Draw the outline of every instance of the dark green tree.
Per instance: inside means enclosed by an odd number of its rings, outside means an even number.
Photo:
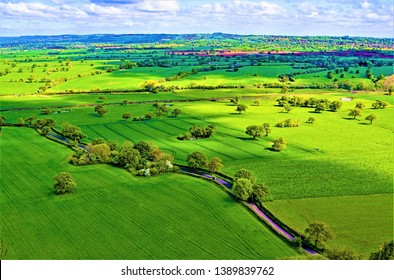
[[[377,115],[372,113],[373,114],[368,115],[365,119],[371,122],[369,123],[371,124],[373,124],[371,123],[377,119]]]
[[[176,108],[172,111],[171,115],[175,117],[176,117],[181,114],[183,113],[180,109]]]
[[[236,180],[240,178],[248,179],[252,184],[254,184],[256,180],[256,178],[253,172],[244,168],[240,168],[234,175],[234,180]]]
[[[203,168],[207,167],[208,161],[206,155],[200,152],[194,152],[188,155],[187,156],[186,160],[188,164],[188,166],[194,169],[199,168]]]
[[[235,196],[244,201],[248,201],[252,193],[252,184],[249,179],[243,178],[238,178],[240,179],[236,179],[234,183],[232,188],[232,192]]]
[[[71,174],[67,172],[61,172],[53,178],[55,182],[53,186],[55,195],[56,194],[62,194],[75,192],[77,185]]]
[[[78,127],[74,125],[67,123],[63,123],[61,132],[63,136],[70,139],[74,141],[79,141],[87,137],[87,135]]]
[[[359,109],[363,109],[365,106],[365,104],[361,102],[357,102],[355,106],[355,108]]]
[[[315,111],[316,113],[320,113],[326,109],[326,104],[322,102],[317,102],[319,103],[316,103]]]
[[[115,164],[129,169],[135,169],[140,162],[141,158],[139,151],[133,148],[133,145],[129,142],[125,142],[117,155],[115,156],[114,161]]]
[[[131,119],[131,114],[130,113],[126,113],[122,115],[122,118],[126,120],[127,121],[130,117]]]
[[[340,101],[333,101],[329,103],[329,107],[331,111],[335,112],[339,110],[342,106],[342,102]]]
[[[355,108],[356,109],[351,109],[348,115],[348,116],[352,116],[354,120],[355,118],[356,120],[356,117],[362,116],[362,110]]]
[[[313,117],[309,117],[307,121],[307,122],[312,124],[317,120]]]
[[[262,202],[267,200],[267,199],[271,194],[270,190],[263,184],[261,183],[257,183],[253,185],[252,190],[251,198],[253,202]]]
[[[149,143],[148,143],[144,141],[140,141],[134,145],[134,149],[138,150],[141,157],[146,158],[148,158],[150,153],[151,153],[153,149],[152,148]]]
[[[247,105],[242,104],[238,104],[236,110],[240,115],[241,113],[246,111],[248,107]]]
[[[281,137],[275,140],[274,141],[273,146],[272,144],[272,149],[275,151],[281,151],[286,149],[287,142],[284,140],[285,139]]]
[[[305,231],[306,240],[311,244],[319,249],[324,249],[326,246],[327,242],[331,240],[334,236],[331,230],[327,224],[317,221],[314,222],[309,224]]]
[[[96,105],[94,109],[97,114],[101,117],[109,111],[103,107],[105,106],[101,105]]]
[[[217,172],[222,168],[223,168],[222,160],[218,157],[216,157],[212,158],[209,162],[207,166],[209,171],[212,172]]]
[[[258,125],[251,125],[247,127],[245,132],[246,134],[251,136],[255,141],[256,137],[261,137],[261,135],[263,132],[263,127]]]

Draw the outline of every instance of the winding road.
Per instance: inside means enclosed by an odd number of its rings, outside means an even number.
[[[284,229],[265,214],[256,204],[252,203],[247,203],[250,208],[254,213],[260,217],[267,223],[277,232],[283,236],[290,241],[294,241],[294,236],[293,236]],[[197,171],[184,167],[181,167],[181,172],[185,174],[193,175],[208,179],[212,179],[213,177],[212,175]],[[215,177],[215,182],[229,189],[233,188],[232,187],[232,183],[216,176]],[[318,253],[307,247],[302,247],[304,251],[313,255]]]

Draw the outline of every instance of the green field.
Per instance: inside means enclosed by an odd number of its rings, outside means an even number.
[[[98,166],[76,167],[67,164],[66,158],[70,150],[40,136],[31,129],[4,128],[1,137],[1,183],[1,235],[8,249],[7,259],[274,259],[297,255],[296,251],[274,234],[239,203],[213,184],[184,175],[166,175],[144,179],[134,177],[123,170],[105,165]],[[53,177],[60,171],[70,171],[79,185],[76,195],[54,196],[51,191]],[[15,176],[15,174],[29,174],[29,176]]]
[[[351,196],[310,198],[302,199],[280,200],[266,203],[266,206],[277,215],[281,217],[282,221],[293,228],[302,232],[312,221],[324,221],[330,225],[335,233],[335,236],[332,242],[334,246],[343,247],[349,247],[366,254],[379,248],[378,244],[382,244],[387,240],[391,240],[393,236],[393,194],[385,195]],[[371,240],[375,240],[376,243],[372,245]],[[336,209],[335,213],[332,209]]]
[[[14,124],[33,115],[54,120],[58,130],[65,121],[78,126],[87,134],[86,143],[98,138],[115,140],[119,143],[145,141],[172,155],[175,163],[186,165],[186,155],[196,151],[203,152],[209,159],[220,156],[224,165],[222,172],[232,177],[239,168],[248,168],[271,190],[273,201],[263,203],[278,219],[300,233],[315,219],[327,223],[336,235],[329,246],[347,246],[367,256],[393,237],[393,163],[394,101],[388,90],[393,87],[392,61],[387,58],[326,54],[305,56],[281,55],[241,56],[229,57],[169,54],[168,50],[185,50],[185,45],[162,48],[138,44],[129,49],[112,50],[96,47],[55,50],[45,49],[3,48],[0,63],[0,109],[6,123]],[[108,165],[74,166],[68,163],[72,150],[38,135],[34,130],[22,127],[3,127],[0,133],[1,163],[1,237],[9,251],[7,258],[12,259],[277,259],[295,256],[298,252],[271,231],[248,210],[218,187],[209,182],[179,174],[167,174],[146,178],[136,177],[124,170]],[[287,113],[276,101],[283,95],[343,102],[337,113],[327,110],[317,114],[312,107],[294,107]],[[60,171],[69,171],[77,179],[78,191],[75,195],[54,196],[51,190],[53,177]],[[211,138],[181,141],[176,138],[194,125],[206,126],[216,124],[216,132]],[[153,105],[158,100],[169,109],[169,114],[151,120],[133,121],[133,117],[157,112]],[[255,140],[245,133],[246,126],[271,124],[272,132]],[[272,142],[282,136],[287,142],[286,150],[277,153],[271,150]],[[242,97],[240,103],[249,106],[240,115],[231,101],[236,95]],[[287,119],[299,122],[299,127],[279,128],[274,125]],[[358,102],[363,103],[362,115],[354,119],[348,115]],[[197,50],[217,51],[203,44],[184,44]],[[99,103],[109,111],[101,118],[93,109]],[[376,100],[388,102],[385,109],[371,109]],[[141,92],[142,85],[150,80],[155,88]],[[135,63],[131,69],[120,68],[126,60]],[[41,108],[50,107],[54,113],[42,116]],[[377,118],[371,125],[365,118],[370,114],[376,114]],[[174,107],[184,112],[177,117],[170,115]],[[127,121],[121,117],[126,112],[133,116]],[[316,118],[313,124],[306,121],[311,117]],[[294,80],[281,81],[284,75]],[[366,77],[369,70],[373,77]]]

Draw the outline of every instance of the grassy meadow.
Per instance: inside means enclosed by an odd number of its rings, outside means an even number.
[[[183,175],[172,174],[149,178],[135,178],[123,170],[105,165],[78,167],[69,165],[66,160],[71,151],[40,136],[32,129],[4,128],[1,140],[2,157],[1,164],[2,178],[1,193],[1,237],[6,241],[9,252],[6,259],[276,259],[299,254],[284,241],[273,233],[247,210],[219,188],[208,182]],[[58,172],[64,170],[69,171],[75,178],[79,188],[74,195],[56,196],[52,194],[52,179]],[[14,174],[30,174],[28,178]]]
[[[263,203],[276,217],[301,234],[310,222],[317,220],[328,223],[336,237],[329,243],[334,246],[347,246],[367,256],[393,237],[393,161],[394,99],[381,90],[375,90],[375,81],[366,77],[367,66],[351,66],[347,71],[338,66],[336,71],[306,63],[281,61],[259,62],[247,57],[202,57],[191,55],[168,55],[165,50],[137,49],[122,50],[84,49],[64,50],[8,50],[1,53],[0,72],[11,72],[0,76],[0,109],[6,123],[14,124],[33,115],[54,120],[58,129],[66,122],[78,125],[87,135],[86,143],[100,137],[120,143],[145,141],[174,156],[174,163],[185,164],[187,155],[196,151],[203,152],[209,158],[220,157],[224,165],[222,172],[231,176],[241,168],[248,168],[271,190],[273,201]],[[68,163],[72,150],[38,135],[33,129],[18,127],[3,127],[0,133],[1,163],[1,237],[9,251],[7,259],[277,259],[295,256],[298,252],[271,231],[240,204],[212,183],[180,174],[166,174],[148,178],[134,177],[126,171],[109,165],[74,166]],[[315,113],[313,108],[295,107],[287,113],[276,102],[283,95],[343,102],[338,112],[326,111]],[[61,171],[68,171],[76,178],[78,190],[74,195],[54,196],[51,190],[54,176]],[[211,138],[181,141],[176,138],[194,125],[206,126],[216,124],[216,132]],[[133,117],[157,112],[152,105],[157,100],[168,106],[169,114],[149,120],[133,121]],[[271,124],[272,132],[255,140],[245,133],[246,126]],[[167,88],[157,92],[137,92],[146,80]],[[370,67],[374,76],[393,74],[392,65]],[[129,69],[118,69],[126,61],[141,63],[165,63],[160,66],[142,66]],[[273,141],[282,136],[287,142],[286,151],[272,152]],[[231,100],[236,96],[241,96],[241,104],[247,105],[247,110],[239,114]],[[287,119],[299,122],[299,127],[279,128],[274,125]],[[362,115],[354,119],[348,115],[358,102],[363,103]],[[279,82],[279,75],[296,73],[294,82]],[[93,109],[99,103],[109,111],[101,118]],[[344,65],[359,58],[350,56],[337,59],[338,65]],[[388,102],[386,109],[371,109],[376,100]],[[193,69],[198,72],[181,78],[165,79]],[[364,118],[373,112],[378,118],[371,124]],[[41,108],[50,107],[54,113],[41,116]],[[183,111],[177,118],[170,115],[175,107]],[[338,88],[341,82],[350,84],[353,89]],[[128,112],[133,116],[128,121],[121,117]],[[206,90],[197,86],[210,86],[216,89]],[[316,118],[314,123],[307,123],[309,117]],[[49,86],[46,90],[36,93],[43,86]],[[333,78],[327,78],[328,71],[333,72]],[[77,91],[97,91],[90,94]],[[352,90],[361,85],[363,90]]]

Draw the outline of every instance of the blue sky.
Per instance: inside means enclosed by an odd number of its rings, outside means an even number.
[[[285,35],[327,35],[332,36],[343,35],[393,38],[393,0],[331,0],[327,1],[319,0],[294,0],[290,1],[280,0],[243,0],[112,0],[5,0],[0,0],[0,36],[39,35],[72,34],[115,33],[207,33],[219,32],[242,34]]]

